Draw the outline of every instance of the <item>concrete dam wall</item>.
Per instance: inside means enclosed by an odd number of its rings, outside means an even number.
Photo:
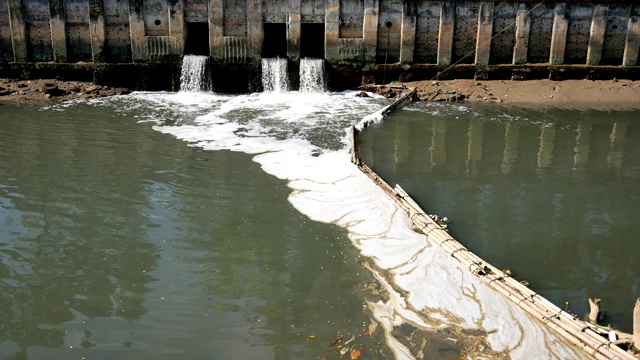
[[[610,77],[637,78],[640,43],[640,4],[633,1],[590,2],[586,1],[481,1],[459,0],[424,1],[418,0],[8,0],[0,2],[0,77],[67,77],[147,88],[175,88],[182,56],[186,54],[210,55],[214,87],[235,91],[259,89],[260,58],[287,57],[293,74],[300,59],[306,57],[325,59],[330,81],[334,88],[375,81],[408,80],[463,77],[488,78],[605,78]]]

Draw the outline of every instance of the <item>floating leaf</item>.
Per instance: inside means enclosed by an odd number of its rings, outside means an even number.
[[[361,351],[359,350],[353,350],[352,352],[351,350],[350,356],[351,360],[355,360],[359,358],[361,354]]]
[[[368,331],[364,331],[363,334],[365,336],[369,336],[372,334]]]

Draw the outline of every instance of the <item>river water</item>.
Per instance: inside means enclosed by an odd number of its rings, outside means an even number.
[[[120,97],[34,106],[0,105],[0,318],[0,353],[4,358],[170,359],[237,359],[398,358],[427,357],[456,360],[462,356],[564,358],[583,358],[584,354],[561,340],[475,278],[414,230],[401,210],[349,162],[347,129],[390,102],[384,99],[355,97],[355,93],[264,93],[232,96],[209,93],[139,93]],[[533,112],[466,106],[414,107],[361,134],[363,157],[390,182],[399,182],[428,208],[451,217],[453,235],[496,265],[510,267],[555,301],[571,300],[572,308],[584,307],[584,296],[603,297],[616,325],[629,326],[624,312],[638,295],[637,273],[619,247],[629,246],[637,226],[631,205],[638,196],[635,137],[639,134],[633,119],[591,121],[587,134],[564,116],[570,111]],[[534,132],[541,120],[535,114],[557,119],[554,150],[543,152]],[[599,180],[603,182],[573,196],[561,195],[544,181],[565,179],[552,172],[569,165],[566,188]],[[530,215],[545,209],[536,202],[553,202],[553,229],[563,235],[547,240],[548,233],[538,231],[550,218]],[[626,143],[600,138],[614,123],[625,131]],[[611,174],[591,171],[610,159]],[[519,134],[518,141],[505,139],[505,126]],[[595,142],[576,142],[576,131]],[[471,128],[479,123],[484,129],[480,138]],[[566,219],[572,212],[582,216],[583,222]],[[526,195],[526,188],[551,193]],[[420,192],[427,185],[438,192]],[[502,154],[506,146],[519,151]],[[607,290],[621,297],[604,297]],[[613,193],[600,193],[616,184]],[[580,279],[586,265],[589,277]],[[531,160],[529,153],[543,154]]]

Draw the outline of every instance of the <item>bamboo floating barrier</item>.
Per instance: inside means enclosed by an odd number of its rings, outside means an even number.
[[[367,176],[398,203],[401,208],[406,211],[416,228],[458,261],[477,277],[483,281],[490,287],[504,296],[526,312],[587,353],[597,359],[638,359],[632,354],[617,346],[616,340],[611,340],[603,335],[604,330],[596,325],[589,324],[579,319],[574,315],[560,308],[535,292],[503,271],[491,265],[469,250],[456,240],[433,219],[398,185],[392,187],[387,183],[362,161],[357,148],[356,139],[358,131],[353,125],[350,131],[350,141],[351,161]],[[640,348],[640,299],[637,300],[634,312],[634,331],[632,340],[636,347]],[[380,112],[384,115],[404,104],[413,95],[414,89]]]

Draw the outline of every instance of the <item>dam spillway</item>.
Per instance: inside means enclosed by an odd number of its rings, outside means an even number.
[[[127,73],[120,81],[136,81],[133,87],[150,86],[144,82],[155,81],[157,87],[178,86],[181,58],[187,54],[210,56],[213,74],[219,73],[216,89],[254,91],[260,87],[261,58],[286,58],[291,72],[296,73],[301,57],[325,59],[330,88],[338,88],[385,80],[419,80],[435,78],[523,79],[534,78],[637,78],[640,43],[640,4],[629,1],[475,1],[453,0],[430,1],[406,0],[68,0],[9,0],[0,4],[0,77],[44,77],[48,72],[59,77],[82,77],[94,81],[117,81],[117,74]],[[140,68],[148,75],[140,80]]]

